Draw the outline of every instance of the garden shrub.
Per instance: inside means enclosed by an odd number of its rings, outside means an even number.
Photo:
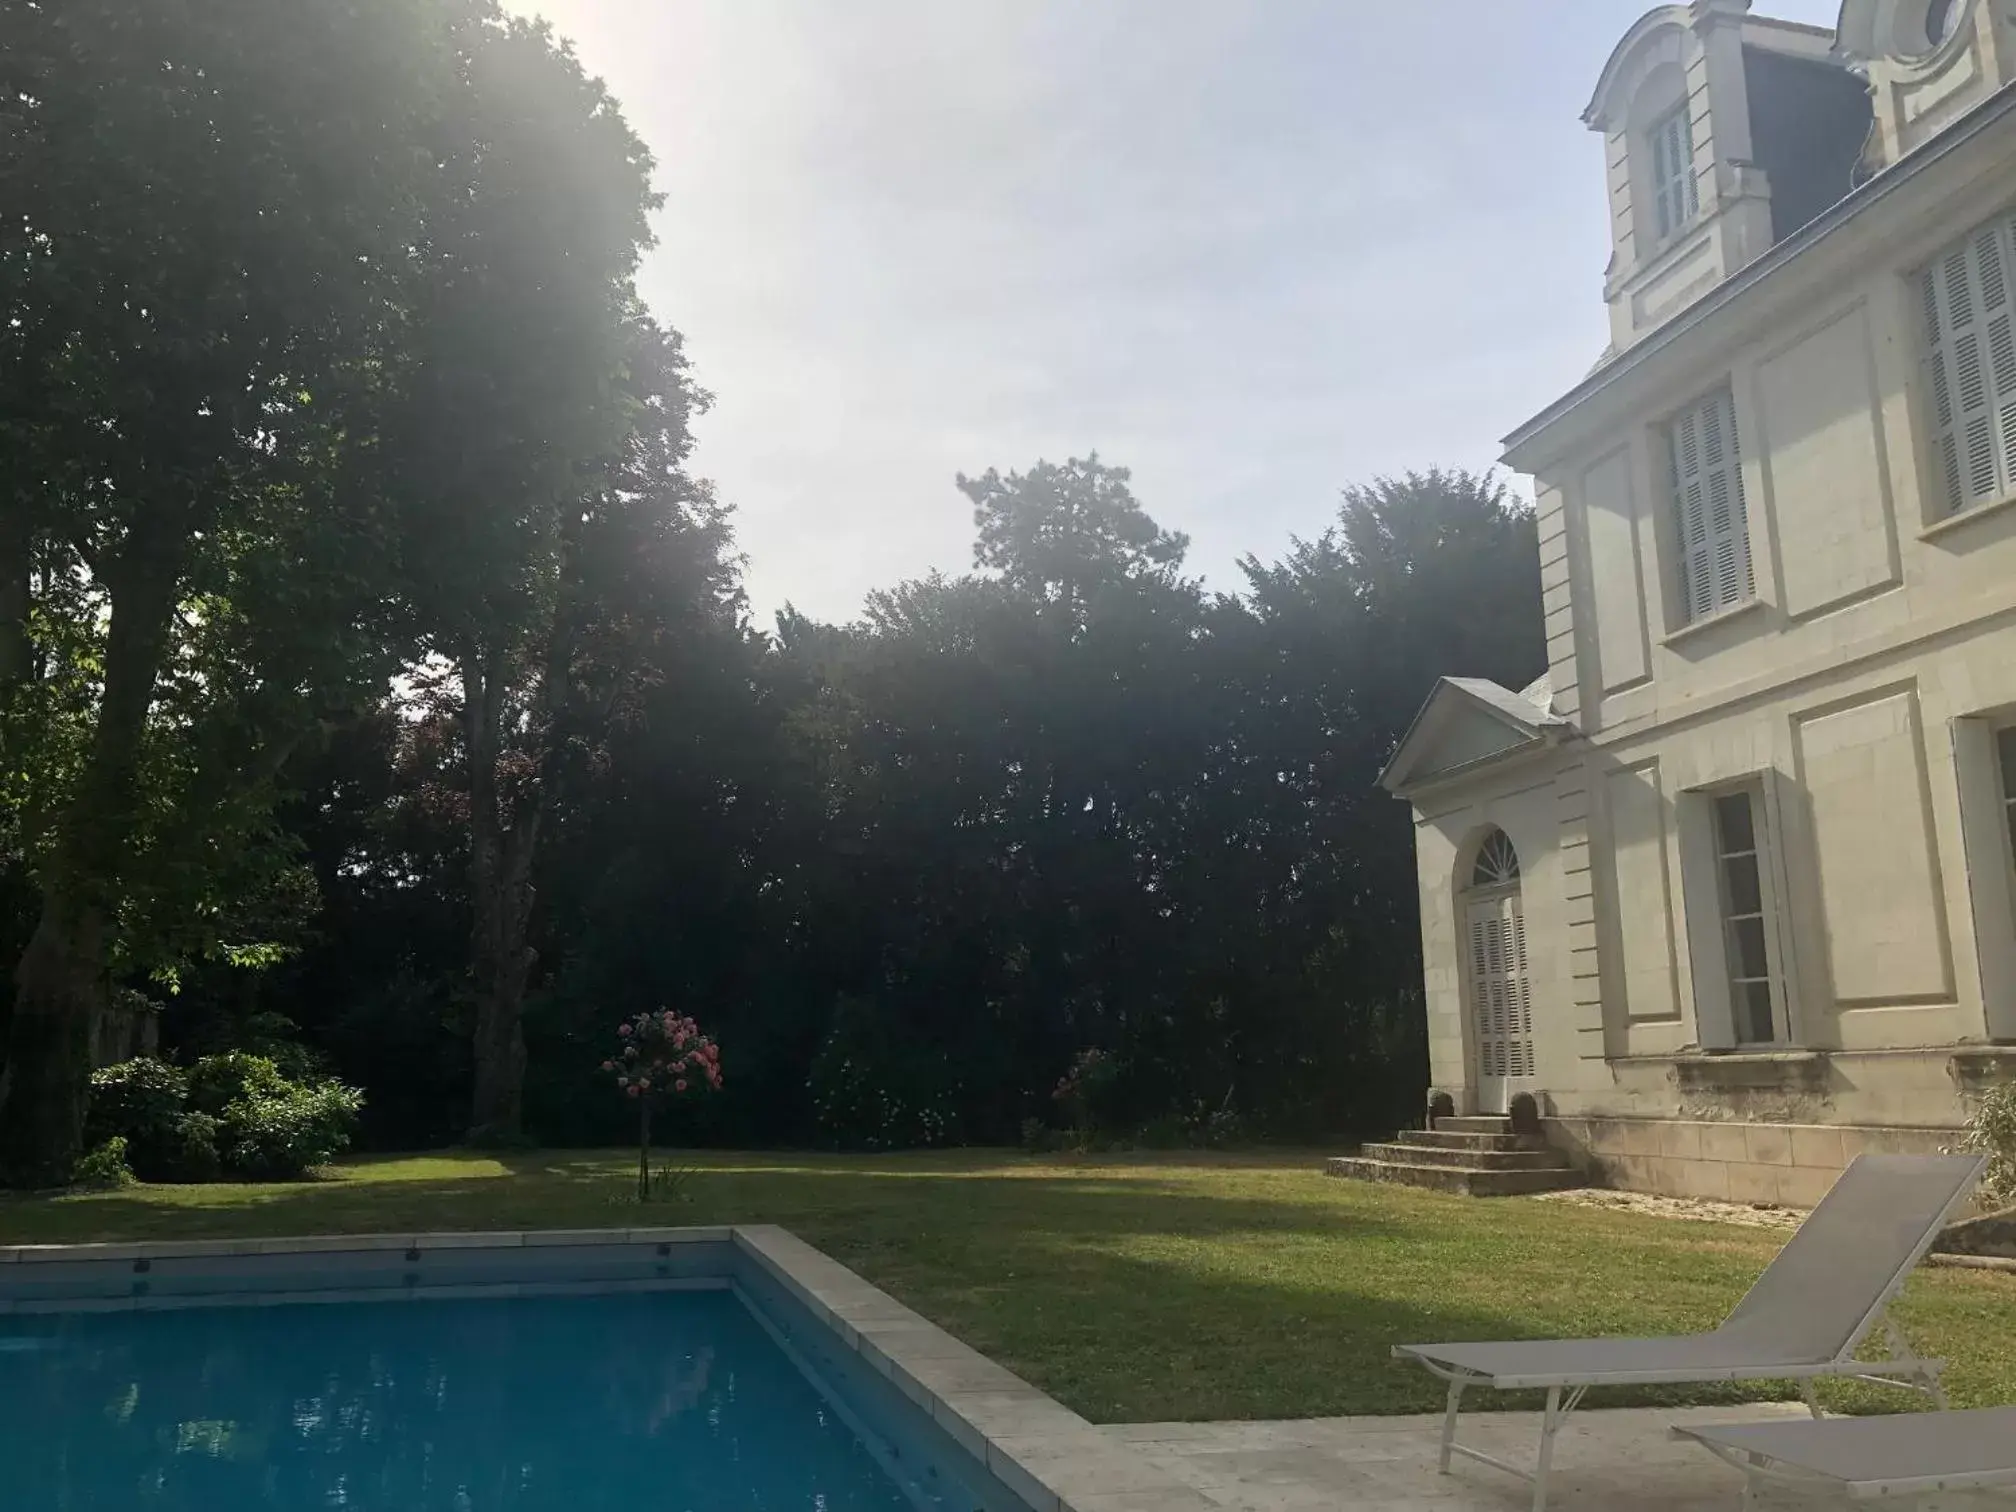
[[[1027,1117],[1022,1120],[1020,1127],[1020,1148],[1027,1153],[1048,1153],[1057,1147],[1057,1134],[1041,1118]]]
[[[331,1081],[295,1082],[283,1077],[270,1059],[237,1051],[202,1058],[186,1071],[152,1058],[140,1058],[94,1072],[86,1136],[95,1147],[120,1139],[123,1159],[140,1179],[161,1182],[205,1182],[227,1177],[267,1180],[295,1179],[350,1147],[363,1101],[362,1092]]]
[[[218,1119],[217,1140],[225,1169],[254,1180],[297,1179],[313,1167],[324,1165],[348,1147],[364,1100],[360,1091],[331,1082],[310,1087],[280,1082],[278,1091],[257,1091],[227,1104]]]
[[[188,1105],[195,1111],[222,1116],[229,1105],[251,1098],[280,1097],[288,1084],[271,1058],[240,1051],[233,1051],[203,1057],[195,1062],[188,1074]]]
[[[87,1188],[110,1189],[133,1185],[137,1179],[127,1163],[127,1140],[115,1134],[93,1148],[78,1160],[72,1175],[73,1185]]]
[[[808,1085],[822,1143],[839,1149],[872,1151],[943,1146],[960,1143],[962,1090],[945,1053],[911,1043],[886,1028],[861,999],[841,998],[833,1024],[812,1065]]]
[[[87,1147],[96,1149],[116,1137],[122,1139],[126,1159],[140,1179],[155,1181],[176,1179],[171,1170],[177,1140],[176,1123],[183,1116],[189,1088],[185,1072],[154,1057],[139,1057],[92,1073],[85,1137]]]
[[[1052,1098],[1070,1119],[1079,1148],[1089,1148],[1097,1136],[1112,1130],[1115,1099],[1121,1080],[1118,1060],[1100,1048],[1090,1047],[1079,1052],[1053,1091]]]
[[[1983,1192],[1994,1201],[2016,1204],[2016,1080],[1998,1082],[1984,1093],[1969,1124],[1966,1142],[1969,1148],[1987,1153],[1990,1157],[1982,1185]]]
[[[174,1123],[162,1176],[145,1179],[190,1183],[201,1183],[221,1179],[223,1166],[219,1145],[220,1121],[212,1115],[192,1111],[183,1113]]]

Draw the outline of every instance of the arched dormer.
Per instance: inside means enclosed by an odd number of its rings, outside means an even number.
[[[1848,190],[1868,127],[1862,87],[1834,53],[1830,30],[1749,15],[1751,0],[1695,0],[1651,9],[1625,33],[1605,64],[1582,120],[1605,137],[1613,252],[1605,294],[1611,310],[1612,348],[1624,350],[1747,265]]]
[[[2016,77],[2016,0],[1844,0],[1837,25],[1837,51],[1866,74],[1877,127],[1869,167],[1889,165],[1924,143],[1975,104]]]

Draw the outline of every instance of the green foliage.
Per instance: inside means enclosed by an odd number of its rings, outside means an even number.
[[[1069,1118],[1081,1145],[1088,1144],[1097,1133],[1112,1130],[1116,1093],[1120,1086],[1121,1076],[1119,1061],[1095,1045],[1080,1051],[1052,1093],[1052,1098]]]
[[[282,1083],[274,1091],[252,1091],[228,1104],[219,1116],[215,1136],[226,1171],[255,1180],[293,1180],[328,1162],[348,1148],[364,1101],[361,1091],[332,1082],[309,1086]]]
[[[869,1151],[932,1147],[959,1142],[962,1109],[961,1088],[946,1055],[890,1034],[871,1004],[849,998],[840,1004],[832,1029],[812,1064],[808,1086],[821,1141],[834,1148]]]
[[[135,1185],[137,1178],[127,1164],[127,1141],[115,1135],[92,1147],[76,1164],[72,1179],[73,1185],[84,1188],[113,1189]]]
[[[189,1091],[188,1077],[181,1070],[154,1057],[140,1057],[92,1073],[91,1097],[86,1126],[86,1142],[95,1148],[116,1137],[136,1173],[144,1180],[172,1180],[178,1121],[183,1117]]]
[[[1966,1147],[1988,1153],[1989,1161],[1982,1183],[1983,1192],[1994,1200],[2016,1204],[2016,1080],[2004,1080],[1988,1088],[1981,1096],[1977,1107],[1968,1124]]]
[[[281,1075],[271,1060],[242,1051],[200,1058],[187,1072],[152,1058],[140,1058],[94,1073],[88,1126],[95,1141],[118,1142],[123,1156],[130,1148],[133,1168],[142,1180],[162,1182],[205,1182],[229,1176],[257,1180],[292,1180],[348,1149],[364,1102],[361,1091],[330,1081],[292,1082]]]
[[[172,1182],[201,1183],[222,1179],[225,1172],[219,1141],[222,1127],[218,1119],[206,1113],[192,1111],[181,1114],[174,1122],[169,1133],[161,1174],[146,1179]]]
[[[1425,1076],[1411,828],[1373,779],[1437,675],[1457,671],[1519,686],[1544,666],[1534,522],[1492,479],[1442,470],[1349,487],[1328,526],[1217,595],[1183,576],[1186,547],[1097,455],[958,479],[976,528],[972,573],[893,584],[844,626],[783,613],[770,637],[749,627],[729,513],[686,468],[706,395],[633,286],[655,200],[649,156],[603,88],[544,24],[508,17],[488,0],[219,0],[191,8],[83,0],[7,10],[0,120],[0,453],[0,964],[15,993],[0,1143],[16,1175],[61,1177],[78,1152],[93,1019],[105,993],[149,983],[167,1053],[199,1068],[180,1114],[97,1105],[141,1172],[300,1167],[347,1127],[322,1075],[370,1088],[369,1143],[440,1142],[470,1129],[589,1141],[621,1132],[592,1068],[620,1016],[652,1001],[717,1002],[738,1062],[734,1087],[677,1117],[681,1141],[820,1141],[858,1148],[1015,1138],[1081,1050],[1108,1051],[1116,1070],[1073,1118],[1082,1138],[1149,1127],[1187,1144],[1264,1137],[1382,1133],[1413,1114]]]
[[[1059,1141],[1057,1133],[1044,1119],[1032,1116],[1022,1119],[1018,1144],[1021,1149],[1028,1153],[1046,1153],[1057,1148]]]
[[[271,1099],[284,1095],[287,1085],[274,1061],[240,1050],[203,1057],[193,1065],[188,1074],[188,1103],[193,1110],[222,1117],[232,1104],[254,1099]]]

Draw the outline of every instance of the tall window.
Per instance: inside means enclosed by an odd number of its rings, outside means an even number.
[[[2012,245],[2012,221],[2005,217],[1977,229],[1934,260],[1921,275],[1936,440],[1934,446],[1943,513],[1948,514],[2016,492],[2016,330],[2012,330],[2012,313],[2016,313],[2016,245]]]
[[[1781,1038],[1775,1003],[1779,995],[1763,873],[1760,817],[1754,790],[1718,795],[1714,800],[1714,823],[1725,951],[1735,1032],[1738,1044],[1767,1044]]]
[[[1707,395],[1674,418],[1667,427],[1671,487],[1679,552],[1679,598],[1689,622],[1749,599],[1754,590],[1736,424],[1730,391],[1725,387]]]
[[[1650,129],[1651,175],[1657,235],[1662,241],[1691,222],[1698,208],[1697,188],[1693,167],[1693,145],[1689,107],[1684,104],[1661,118]]]

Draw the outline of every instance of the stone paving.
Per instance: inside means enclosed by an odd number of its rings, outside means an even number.
[[[1436,1471],[1440,1415],[1314,1419],[1293,1421],[1112,1425],[1102,1430],[1197,1491],[1212,1505],[1238,1512],[1521,1512],[1532,1504],[1530,1485],[1502,1472],[1458,1458],[1449,1477]],[[1670,1439],[1671,1424],[1748,1421],[1775,1414],[1804,1412],[1794,1403],[1717,1408],[1578,1411],[1557,1438],[1548,1504],[1551,1512],[1739,1512],[1743,1477],[1699,1447]],[[1513,1463],[1529,1463],[1537,1449],[1538,1413],[1465,1412],[1458,1437]]]

